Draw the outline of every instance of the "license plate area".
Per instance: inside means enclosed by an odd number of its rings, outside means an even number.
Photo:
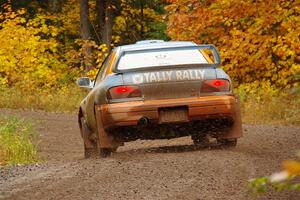
[[[160,124],[165,123],[169,123],[184,122],[188,122],[188,108],[184,106],[185,107],[178,107],[164,108],[160,108],[159,111],[159,122]]]

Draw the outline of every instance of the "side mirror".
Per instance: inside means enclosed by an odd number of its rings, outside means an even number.
[[[82,88],[92,89],[93,87],[94,81],[91,81],[91,79],[87,77],[81,77],[83,78],[79,78],[77,81],[78,86]]]

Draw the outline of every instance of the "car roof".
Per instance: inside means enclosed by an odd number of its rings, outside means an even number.
[[[119,46],[120,50],[122,51],[126,51],[143,50],[160,48],[167,48],[178,47],[193,46],[197,46],[197,44],[191,41],[170,41],[166,42],[162,40],[146,40],[142,41],[138,41],[137,43],[128,45]]]

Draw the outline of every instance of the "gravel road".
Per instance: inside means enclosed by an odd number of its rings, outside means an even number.
[[[247,187],[247,180],[258,176],[267,175],[280,170],[280,164],[284,159],[295,159],[295,153],[300,147],[300,127],[273,126],[267,125],[243,125],[244,137],[240,139],[237,147],[233,149],[225,149],[213,147],[203,149],[195,148],[189,137],[170,140],[138,141],[127,143],[109,158],[97,159],[83,159],[82,143],[79,132],[76,115],[70,114],[61,114],[41,112],[17,111],[5,109],[0,109],[0,116],[17,115],[31,119],[37,123],[37,131],[40,136],[40,154],[44,160],[41,164],[0,169],[0,199],[131,199],[145,199],[154,200],[158,199],[171,200],[181,199],[204,200],[236,200],[253,199]],[[285,192],[280,194],[270,193],[257,199],[300,200],[300,192]]]

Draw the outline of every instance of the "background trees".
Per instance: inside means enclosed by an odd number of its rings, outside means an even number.
[[[44,83],[40,82],[39,85],[55,85],[73,80],[81,73],[86,73],[91,76],[95,76],[95,71],[111,48],[117,45],[127,44],[146,39],[183,40],[190,40],[200,43],[211,43],[217,46],[221,54],[223,66],[237,84],[254,83],[257,87],[262,82],[276,88],[289,88],[299,85],[300,72],[300,34],[300,10],[298,0],[273,0],[259,1],[247,0],[243,1],[235,0],[207,0],[203,1],[193,0],[54,0],[1,0],[0,29],[4,46],[0,54],[1,59],[11,63],[11,67],[2,66],[0,70],[0,80],[10,85],[20,84],[26,75],[25,68],[35,71],[37,66],[36,62],[42,62],[45,68],[44,73],[48,74],[55,69],[63,68],[62,72],[57,74],[54,82]],[[38,45],[30,44],[24,49],[22,43],[24,34],[20,31],[24,31],[36,39]],[[38,53],[38,57],[32,53],[39,45],[44,46],[39,42],[48,43],[44,51]],[[33,57],[29,62],[23,65],[19,55],[24,54]],[[12,51],[7,50],[13,43],[17,43]],[[44,57],[48,58],[48,62],[40,60]],[[19,76],[17,71],[23,71]],[[11,71],[14,67],[18,70]],[[33,78],[29,73],[28,77]]]
[[[172,39],[183,40],[192,40],[198,43],[213,43],[219,48],[223,61],[222,63],[225,69],[238,84],[245,83],[251,83],[257,81],[262,82],[264,81],[281,88],[294,86],[298,82],[299,84],[300,62],[300,8],[299,1],[293,0],[271,0],[259,1],[247,0],[243,1],[235,0],[208,0],[204,1],[192,0],[179,1],[177,0],[167,0],[171,4],[166,7],[168,14],[168,34]]]
[[[143,39],[152,39],[160,36],[165,37],[164,28],[162,20],[163,4],[159,1],[155,1],[133,0],[129,1],[121,0],[49,0],[45,1],[31,0],[2,0],[0,14],[0,35],[2,36],[0,40],[3,46],[0,51],[0,83],[10,86],[18,85],[31,88],[40,87],[50,87],[62,85],[71,81],[73,82],[80,73],[86,73],[91,76],[95,75],[97,68],[110,50],[115,45],[133,43],[138,40]]]

